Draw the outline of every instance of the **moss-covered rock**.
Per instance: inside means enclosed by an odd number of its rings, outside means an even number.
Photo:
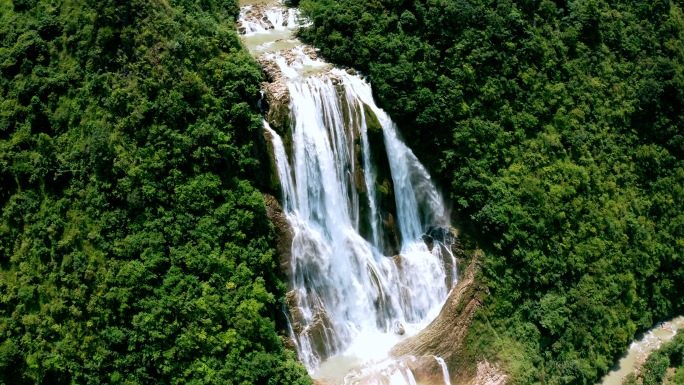
[[[260,175],[258,179],[260,188],[265,192],[281,197],[282,191],[282,186],[278,176],[277,167],[277,163],[271,135],[268,131],[264,130],[262,138],[263,142],[257,144],[261,151],[265,152],[265,156],[260,157],[267,162],[262,162],[262,166],[259,171]]]
[[[379,121],[376,115],[372,110],[367,104],[363,103],[363,108],[367,126],[369,134],[374,133],[372,134],[377,134],[382,132],[382,126]]]
[[[292,242],[294,237],[294,233],[290,224],[286,217],[281,205],[278,200],[272,195],[264,193],[263,195],[266,206],[266,214],[274,227],[276,238],[276,250],[281,271],[288,277],[287,282],[291,282],[291,275],[292,271],[291,262],[291,256]]]

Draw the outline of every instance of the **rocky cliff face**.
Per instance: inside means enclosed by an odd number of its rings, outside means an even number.
[[[294,234],[291,226],[287,219],[279,202],[273,195],[267,194],[263,194],[266,205],[267,215],[270,221],[274,225],[277,243],[276,249],[279,259],[280,270],[286,275],[290,282],[292,270],[290,263],[291,259],[291,251]],[[277,179],[277,174],[275,178]]]
[[[388,255],[395,255],[399,253],[401,240],[393,214],[396,210],[395,200],[389,163],[384,147],[384,143],[381,125],[369,106],[363,105],[363,112],[366,118],[368,130],[368,137],[372,152],[375,156],[372,162],[377,181],[376,188],[379,194],[379,205],[383,228],[383,252]],[[262,66],[266,81],[262,83],[263,96],[261,102],[265,120],[282,138],[286,153],[291,157],[293,149],[292,128],[292,122],[290,114],[290,96],[287,85],[287,80],[283,75],[276,61],[260,58],[259,61]],[[279,195],[280,185],[277,174],[270,138],[266,137],[265,146],[268,153],[269,164],[266,171],[271,172],[268,177],[263,178],[267,185],[267,191]],[[355,160],[355,173],[354,178],[357,188],[362,195],[367,193],[364,181],[364,171],[361,158],[360,134],[357,130],[353,132],[356,153]],[[370,237],[370,225],[361,222],[360,234]],[[366,199],[361,199],[361,218],[367,218],[368,207],[364,205]],[[285,52],[283,56],[289,61],[293,58],[292,53]],[[315,58],[316,53],[310,49],[307,54]],[[356,110],[354,114],[359,115],[361,111]],[[349,120],[353,118],[345,115],[345,119]],[[344,90],[340,86],[340,94]],[[358,115],[353,119],[360,119]]]
[[[435,355],[443,358],[449,368],[452,381],[459,384],[476,385],[504,385],[507,378],[498,366],[485,360],[477,363],[467,361],[464,346],[466,336],[476,310],[481,304],[483,298],[486,294],[486,289],[480,285],[476,278],[480,267],[481,251],[477,250],[471,253],[467,253],[460,249],[457,242],[454,247],[460,266],[467,264],[466,268],[461,270],[458,284],[451,293],[437,318],[425,329],[417,335],[402,342],[393,348],[392,355],[396,357],[413,356],[416,360],[406,361],[411,368],[419,382],[427,384],[444,384],[441,368],[435,359]]]
[[[288,136],[283,134],[290,132],[290,112],[289,107],[290,97],[286,82],[279,67],[275,61],[263,58],[259,58],[259,63],[261,64],[266,81],[262,83],[262,88],[264,95],[261,106],[265,114],[265,118],[272,128],[281,135],[284,139]]]

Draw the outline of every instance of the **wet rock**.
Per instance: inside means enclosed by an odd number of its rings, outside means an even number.
[[[299,331],[293,330],[297,333],[301,332],[301,324],[305,323],[305,319],[298,305],[297,292],[293,290],[286,293],[286,305],[288,309],[291,321],[294,329],[295,324],[299,325]]]
[[[441,227],[430,226],[427,230],[423,235],[422,238],[429,250],[432,251],[436,241],[444,248],[451,248],[454,243],[455,245],[457,238],[457,230],[453,228]],[[446,250],[443,250],[442,253],[443,255]]]
[[[284,347],[287,349],[292,351],[296,351],[296,345],[293,339],[289,337],[283,336],[281,336],[281,341]]]
[[[245,11],[243,19],[247,22],[257,24],[266,29],[273,29],[274,27],[270,20],[266,17],[265,11],[269,8],[269,4],[265,3],[258,3],[260,4],[255,4]]]
[[[393,255],[398,254],[400,249],[400,244],[398,235],[398,231],[396,223],[392,214],[388,212],[383,213],[383,220],[382,220],[384,239],[388,254]]]
[[[382,126],[379,121],[377,117],[370,107],[364,103],[363,106],[366,119],[366,123],[369,133],[373,135],[377,135],[382,132]]]
[[[260,19],[261,21],[261,25],[266,29],[274,29],[274,26],[270,20],[265,16],[264,16]]]
[[[278,176],[277,165],[272,135],[269,131],[263,129],[263,136],[259,142],[264,142],[262,143],[257,143],[260,153],[264,152],[266,156],[260,158],[267,158],[268,163],[265,163],[258,171],[260,175],[258,175],[259,186],[262,187],[262,190],[280,196],[281,194],[282,186]]]
[[[298,305],[299,301],[297,291],[291,290],[286,295],[285,300],[289,315],[292,331],[296,339],[299,340],[300,346],[305,339],[311,347],[314,353],[319,359],[323,360],[329,357],[333,352],[331,347],[335,347],[334,340],[334,330],[328,314],[324,308],[320,307],[315,310],[313,316],[308,324],[306,318]]]
[[[460,245],[457,230],[452,227],[438,227],[430,226],[426,232],[422,235],[422,239],[430,252],[434,252],[435,247],[439,247],[438,254],[442,256],[446,272],[445,283],[450,290],[451,286],[455,279],[454,273],[457,269],[454,265],[455,262],[453,256],[458,259],[458,255],[463,255]]]
[[[454,234],[452,234],[452,228],[430,226],[425,233],[425,236],[430,238],[431,240],[439,242],[443,244],[448,245],[452,244],[455,240]]]
[[[307,45],[302,48],[304,54],[305,54],[314,60],[318,59],[318,55],[317,53],[318,51],[312,47]]]
[[[405,329],[402,323],[398,322],[396,322],[393,329],[394,333],[398,335],[404,335],[405,333]]]
[[[424,355],[422,356],[416,356],[411,359],[403,361],[407,367],[411,370],[417,383],[428,385],[444,385],[444,380],[441,367],[433,355]]]
[[[291,281],[292,268],[291,263],[291,252],[294,235],[292,228],[284,213],[280,204],[276,198],[269,194],[263,194],[265,200],[267,216],[274,225],[276,236],[276,250],[279,259],[280,269],[287,275],[289,283]]]
[[[403,261],[403,259],[401,255],[397,254],[392,257],[393,262],[398,269],[400,272],[403,267],[402,263]]]
[[[434,240],[431,236],[427,234],[423,234],[422,237],[423,242],[425,243],[428,249],[428,250],[432,251],[432,250],[434,246]]]
[[[335,345],[332,342],[334,338],[333,329],[329,318],[326,311],[322,309],[318,309],[315,314],[310,325],[309,325],[302,331],[301,336],[309,339],[314,353],[322,360],[327,358],[333,353],[327,349]]]
[[[474,363],[464,362],[465,352],[464,342],[475,311],[481,304],[483,296],[486,295],[486,288],[482,287],[475,279],[476,273],[480,268],[480,252],[476,251],[466,258],[461,255],[461,259],[469,259],[469,264],[456,286],[451,292],[445,304],[436,319],[426,328],[418,334],[399,343],[391,350],[391,355],[395,357],[431,357],[435,355],[444,359],[452,377],[452,383],[466,383],[473,384],[478,375]],[[441,367],[434,360],[417,360],[412,367],[416,374],[427,379],[434,378],[441,378]],[[499,385],[503,384],[495,382],[487,385]],[[476,383],[482,385],[487,383]]]
[[[397,378],[402,378],[406,379],[412,363],[416,359],[407,357],[397,360],[388,360],[372,363],[350,371],[344,378],[344,384],[365,385],[387,385],[394,383],[390,377]],[[418,382],[422,385],[444,385],[443,382],[439,383],[428,383]],[[325,383],[328,385],[339,384],[341,381],[331,381]]]
[[[263,58],[259,58],[258,60],[262,68],[263,73],[268,82],[277,82],[282,79],[282,75],[281,71],[279,67],[275,61]]]
[[[261,104],[265,119],[273,129],[281,136],[286,152],[289,157],[292,153],[292,138],[289,103],[290,105],[290,96],[286,81],[278,65],[275,61],[262,58],[258,60],[261,65],[264,76],[267,80],[267,82],[262,83],[263,97]]]
[[[365,173],[363,169],[360,165],[355,165],[354,174],[354,184],[358,192],[362,194],[367,194],[368,190],[366,184],[365,177]]]

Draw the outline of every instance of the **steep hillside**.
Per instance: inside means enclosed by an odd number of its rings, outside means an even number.
[[[637,332],[661,318],[684,309],[684,161],[684,16],[680,2],[588,0],[567,1],[451,0],[301,0],[301,7],[314,24],[300,34],[333,62],[354,66],[368,74],[380,103],[401,124],[404,136],[449,192],[453,202],[455,216],[463,228],[474,233],[483,249],[483,282],[491,293],[475,316],[467,339],[472,362],[486,359],[503,363],[513,383],[591,384],[609,368]]]
[[[273,230],[267,218],[263,198],[250,181],[260,175],[254,141],[262,132],[253,101],[261,79],[261,70],[240,45],[234,26],[238,3],[229,0],[93,1],[0,0],[0,323],[0,384],[192,383],[225,384],[310,384],[304,368],[283,347],[275,326],[284,293],[274,254]]]

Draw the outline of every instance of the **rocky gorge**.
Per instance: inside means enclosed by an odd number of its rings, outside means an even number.
[[[371,384],[449,383],[464,376],[455,372],[458,352],[452,348],[462,345],[463,333],[483,291],[476,289],[477,251],[463,251],[457,230],[450,226],[448,209],[424,168],[399,138],[389,117],[375,105],[367,82],[353,69],[336,69],[318,57],[315,49],[296,40],[293,33],[300,21],[296,10],[271,2],[247,5],[242,8],[239,33],[264,69],[261,104],[265,122],[263,151],[268,153],[270,195],[266,195],[268,214],[275,226],[281,267],[291,283],[286,300],[291,344],[315,380],[322,383]],[[459,312],[458,330],[437,331],[455,311]],[[488,378],[495,367],[483,362],[478,372],[471,373],[474,380]],[[427,340],[447,333],[452,345],[429,347]],[[419,334],[433,320],[432,325]]]

